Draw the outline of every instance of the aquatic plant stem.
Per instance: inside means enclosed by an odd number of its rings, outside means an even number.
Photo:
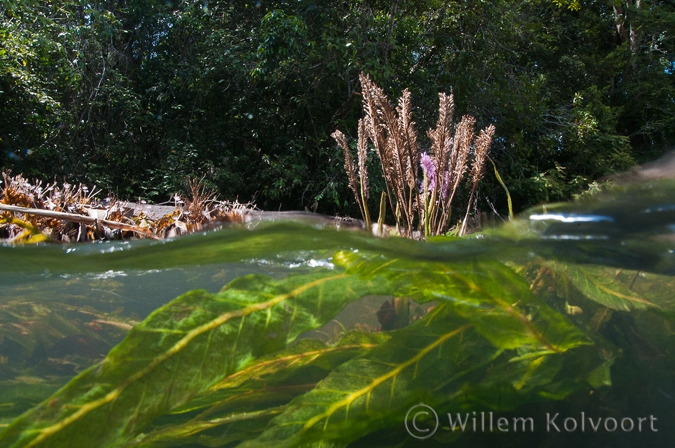
[[[366,226],[366,229],[371,230],[371,218],[369,212],[368,205],[367,201],[366,188],[364,180],[362,176],[360,176],[360,191],[361,195],[364,218]]]
[[[505,191],[507,198],[509,214],[510,221],[514,219],[514,215],[513,210],[512,201],[509,190],[503,181],[497,169],[496,165],[492,159],[488,155],[487,158],[491,163],[493,167],[496,178]]]
[[[473,203],[475,194],[475,190],[473,189],[472,188],[467,206],[466,213],[464,218],[459,232],[459,236],[463,236],[466,234],[467,230],[467,225],[470,212],[471,208],[471,206]]]
[[[408,326],[410,318],[409,315],[410,303],[410,299],[406,298],[393,298],[395,314],[394,319],[393,329],[400,329]]]
[[[423,220],[424,228],[424,236],[428,237],[430,233],[429,230],[429,182],[428,175],[426,171],[424,171],[423,179],[424,203],[423,211],[424,213],[424,222]]]
[[[379,236],[383,236],[383,228],[384,220],[386,212],[386,196],[387,196],[385,191],[382,191],[380,202],[378,222],[378,226],[377,231]]]

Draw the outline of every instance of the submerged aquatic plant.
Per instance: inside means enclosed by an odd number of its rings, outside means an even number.
[[[566,403],[612,410],[635,404],[633,397],[611,391],[628,385],[642,394],[644,382],[656,382],[666,395],[672,392],[672,331],[675,312],[675,262],[660,238],[667,233],[673,208],[663,207],[664,194],[640,187],[635,193],[634,209],[643,211],[638,228],[621,218],[627,203],[610,194],[580,206],[548,206],[549,213],[534,212],[483,239],[422,242],[373,239],[359,233],[318,230],[297,224],[261,225],[255,232],[233,231],[210,234],[182,244],[146,246],[127,252],[86,256],[73,270],[92,265],[104,270],[123,263],[129,270],[153,259],[153,269],[275,256],[302,251],[318,268],[278,278],[247,274],[228,283],[219,293],[191,290],[153,312],[140,325],[118,314],[92,314],[92,325],[85,325],[88,308],[60,297],[27,307],[16,301],[0,306],[0,356],[8,356],[10,347],[23,347],[14,364],[0,361],[0,380],[27,391],[26,378],[41,375],[31,363],[39,344],[49,345],[49,334],[61,333],[65,338],[85,334],[76,353],[59,352],[62,363],[77,363],[77,376],[51,396],[54,384],[22,416],[5,414],[0,446],[230,446],[407,445],[416,441],[404,426],[407,411],[422,402],[440,414],[550,412],[550,404],[565,399]],[[392,308],[391,299],[403,298],[424,305],[402,326],[390,331],[365,332],[345,327],[328,343],[311,337],[311,332],[333,321],[345,306],[375,295]],[[489,434],[469,434],[440,426],[429,443],[485,441]],[[100,360],[101,342],[111,344],[114,338],[91,332],[98,327],[125,333],[126,337]],[[77,310],[80,323],[67,327],[64,316]],[[508,434],[526,446],[536,434]],[[605,434],[592,434],[597,443]],[[421,418],[418,425],[433,423]]]

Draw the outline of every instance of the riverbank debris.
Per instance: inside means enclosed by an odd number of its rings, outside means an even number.
[[[134,203],[111,198],[99,199],[100,190],[95,187],[91,189],[82,184],[54,183],[43,185],[41,181],[30,182],[21,175],[12,176],[9,172],[3,172],[0,181],[0,241],[6,244],[32,244],[46,242],[61,242],[66,243],[91,241],[148,238],[155,239],[170,238],[211,228],[219,224],[245,222],[247,212],[255,210],[253,204],[216,200],[215,194],[204,187],[200,180],[192,180],[188,182],[188,195],[175,194],[171,205],[166,204],[154,205],[142,202]]]

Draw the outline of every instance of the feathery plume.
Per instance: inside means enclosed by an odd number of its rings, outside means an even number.
[[[376,152],[381,162],[382,170],[390,206],[394,210],[394,206],[392,190],[394,188],[392,176],[392,171],[390,167],[389,146],[387,142],[387,137],[383,129],[385,126],[381,123],[380,114],[380,99],[384,94],[370,79],[370,77],[361,73],[359,77],[362,89],[362,104],[364,112],[364,124],[369,138],[372,142]]]
[[[405,89],[401,97],[397,108],[399,119],[399,130],[401,134],[403,144],[406,158],[405,162],[406,174],[406,180],[410,190],[415,187],[417,176],[417,169],[419,157],[419,146],[417,140],[417,133],[414,127],[415,122],[411,121],[411,94],[409,90]]]
[[[449,199],[451,202],[457,189],[463,178],[467,168],[467,162],[474,136],[475,119],[471,116],[465,115],[457,126],[455,132],[452,155],[449,166],[449,170],[452,176],[452,179],[449,185],[450,191]]]
[[[344,135],[341,131],[337,130],[330,136],[335,139],[337,143],[343,150],[345,158],[345,162],[344,166],[348,179],[350,188],[353,192],[363,215],[363,207],[359,195],[359,190],[354,163],[352,157],[351,152]]]
[[[483,178],[485,164],[487,157],[487,153],[491,143],[495,130],[494,125],[491,125],[481,131],[474,144],[474,159],[471,173],[473,184],[472,189],[476,189],[478,182]]]
[[[368,143],[367,136],[368,132],[365,123],[363,119],[359,119],[358,126],[358,163],[359,169],[358,173],[365,199],[369,199],[369,188],[367,166],[367,147]]]
[[[453,95],[447,95],[444,93],[439,93],[439,117],[435,129],[428,131],[428,135],[432,143],[432,151],[441,169],[445,169],[448,161],[448,156],[452,149],[452,137],[451,133],[452,127],[452,120],[454,112],[454,99]]]
[[[475,197],[475,193],[479,182],[482,178],[484,171],[485,162],[487,158],[487,153],[489,149],[495,129],[493,125],[491,125],[481,131],[474,144],[474,158],[471,169],[472,185],[466,212],[460,231],[460,236],[466,233],[469,214],[472,206],[476,200]]]

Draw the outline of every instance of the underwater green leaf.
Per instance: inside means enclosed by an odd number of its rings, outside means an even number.
[[[35,355],[40,349],[55,358],[57,355],[49,352],[58,341],[69,336],[82,335],[99,339],[103,342],[117,343],[126,332],[132,328],[133,320],[119,316],[114,313],[107,313],[96,310],[89,306],[75,306],[60,302],[52,301],[45,303],[23,300],[12,300],[5,303],[0,310],[0,357],[3,352],[3,341],[11,341],[22,347],[25,352],[24,357]]]
[[[548,261],[544,263],[559,274],[566,278],[581,292],[590,299],[610,309],[627,311],[645,309],[658,309],[662,306],[643,297],[638,293],[630,289],[629,285],[624,284],[616,279],[616,269],[599,266],[585,266],[568,263]]]
[[[497,388],[507,389],[509,393],[500,398],[499,408],[508,409],[529,401],[540,399],[565,364],[568,353],[543,351],[538,347],[521,349],[538,352],[536,362],[512,361],[512,351],[502,349],[480,334],[470,320],[456,315],[453,305],[445,304],[436,308],[421,320],[406,328],[392,333],[391,339],[334,369],[317,387],[293,400],[257,439],[243,443],[243,447],[285,447],[310,445],[317,442],[346,444],[381,428],[401,427],[407,410],[415,404],[422,402],[433,407],[458,409],[483,401],[482,395]],[[587,385],[584,372],[580,372],[564,390],[556,390],[560,397]],[[601,362],[596,356],[594,361],[588,364],[588,370],[596,369]]]
[[[269,356],[263,357],[212,386],[209,390],[214,391],[234,388],[249,380],[265,378],[269,382],[276,383],[287,377],[300,367],[311,366],[329,371],[346,360],[351,359],[354,355],[376,347],[391,337],[389,333],[363,333],[354,331],[346,333],[335,345],[328,345],[316,339],[301,339],[287,349]]]
[[[217,295],[198,290],[187,293],[154,312],[141,324],[131,330],[124,341],[111,351],[103,362],[83,372],[50,399],[15,421],[0,434],[0,444],[7,446],[63,446],[67,444],[83,446],[107,446],[120,443],[133,437],[155,418],[185,403],[214,384],[242,368],[253,359],[281,349],[304,331],[317,327],[329,320],[348,302],[372,292],[374,284],[340,272],[326,271],[316,274],[291,276],[281,281],[258,275],[245,276],[230,283]]]
[[[630,289],[640,296],[660,306],[656,309],[652,308],[651,309],[661,314],[669,315],[671,319],[675,318],[675,288],[675,276],[660,275],[641,271],[621,271],[616,278],[626,284],[630,285]]]
[[[349,252],[338,252],[334,258],[335,263],[345,267],[348,273],[353,273],[366,278],[386,278],[392,285],[392,294],[399,297],[409,297],[419,302],[435,300],[450,304],[456,313],[468,319],[482,335],[488,338],[495,346],[505,349],[517,348],[523,345],[541,345],[552,352],[563,351],[580,344],[591,344],[590,340],[564,316],[557,312],[533,294],[525,280],[509,267],[496,261],[468,261],[464,263],[417,262],[404,259],[387,259],[377,255]]]
[[[397,331],[391,339],[368,353],[339,366],[322,382],[310,392],[291,402],[283,414],[273,420],[268,428],[258,439],[244,444],[244,446],[295,446],[321,441],[346,443],[386,425],[399,418],[403,407],[433,397],[434,389],[454,376],[461,377],[483,368],[502,352],[483,339],[475,337],[470,325],[459,319],[448,319],[448,306],[436,309],[424,319],[407,328]],[[450,371],[452,375],[443,375]]]
[[[178,440],[185,444],[191,442],[213,446],[250,438],[253,432],[252,421],[266,420],[258,429],[258,433],[262,432],[268,420],[281,412],[286,404],[295,397],[310,390],[331,371],[344,362],[377,346],[391,337],[388,333],[365,333],[353,331],[345,334],[336,344],[328,345],[315,339],[300,339],[285,350],[257,359],[241,370],[213,385],[207,392],[172,412],[170,416],[162,418],[149,430],[134,440],[129,446],[140,447],[151,447]],[[235,422],[246,422],[245,430],[238,430]],[[226,425],[226,430],[218,431],[218,427]]]

